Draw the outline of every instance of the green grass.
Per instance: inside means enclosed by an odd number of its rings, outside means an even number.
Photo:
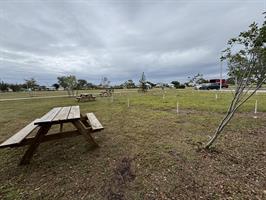
[[[265,187],[265,152],[266,94],[258,94],[248,101],[225,130],[224,135],[218,139],[214,153],[196,151],[198,147],[208,140],[209,136],[213,133],[223,115],[232,96],[230,93],[218,93],[219,99],[215,100],[215,92],[184,90],[166,90],[165,99],[161,90],[157,89],[144,94],[123,91],[114,95],[113,102],[111,98],[97,98],[95,102],[77,103],[74,98],[31,99],[27,100],[0,102],[0,140],[7,138],[30,122],[46,113],[52,108],[57,106],[80,105],[81,113],[94,112],[105,128],[102,132],[93,134],[101,148],[92,150],[82,137],[59,140],[41,144],[30,165],[26,166],[18,166],[19,161],[27,147],[12,149],[0,149],[0,199],[124,199],[200,199],[218,199],[227,198],[238,199],[263,198]],[[258,102],[258,119],[253,119],[254,105],[256,98]],[[176,104],[178,100],[180,113],[176,114]],[[128,98],[130,103],[129,109],[127,104]],[[70,125],[64,129],[70,129]]]
[[[24,91],[22,92],[0,92],[0,100],[3,99],[7,99],[24,98],[41,97],[45,97],[49,96],[53,97],[54,96],[67,96],[68,94],[68,92],[66,91],[32,91],[30,92]],[[78,93],[78,94],[83,93],[91,93],[96,94],[94,93],[99,93],[104,90],[95,89],[91,89],[93,90],[79,90],[74,91]],[[124,92],[128,90],[120,89],[119,92]],[[136,91],[136,89],[133,89],[129,91]]]

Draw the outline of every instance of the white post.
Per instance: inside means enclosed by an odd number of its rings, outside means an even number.
[[[217,100],[218,99],[218,95],[216,93],[215,95],[215,99]]]
[[[220,92],[222,89],[222,59],[220,62]]]
[[[177,100],[176,109],[177,115],[179,112],[179,104]]]
[[[255,114],[254,118],[257,118],[256,113],[257,115],[257,111],[258,101],[256,99],[255,103],[255,107],[254,114]]]

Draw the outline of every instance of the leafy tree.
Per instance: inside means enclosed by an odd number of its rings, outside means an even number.
[[[110,82],[107,77],[103,77],[101,82],[100,85],[102,88],[109,88]]]
[[[221,59],[227,61],[229,70],[229,75],[232,77],[236,77],[237,79],[236,87],[233,98],[230,104],[227,112],[225,116],[221,121],[217,129],[212,137],[209,141],[204,147],[208,149],[214,142],[222,132],[226,126],[231,120],[236,112],[247,100],[251,98],[262,85],[266,80],[266,75],[265,71],[266,67],[265,63],[266,51],[266,36],[265,32],[266,20],[263,24],[259,29],[258,24],[254,23],[250,25],[248,30],[240,33],[238,37],[230,39],[228,43],[228,48],[224,51],[224,55]],[[255,87],[252,91],[251,89]]]
[[[143,72],[141,77],[139,81],[140,85],[140,90],[138,91],[143,92],[147,92],[148,87],[147,89],[147,83],[146,78],[144,72]]]
[[[199,84],[206,83],[209,81],[203,78],[203,74],[198,73],[197,75],[196,73],[196,75],[192,77],[188,77],[189,79],[188,85],[191,85],[189,84],[194,85]]]
[[[37,81],[33,78],[29,79],[25,79],[25,83],[23,84],[25,84],[27,89],[33,89],[38,86]]]
[[[123,89],[124,88],[124,84],[119,84],[121,85],[114,85],[114,87],[112,88],[117,89]]]
[[[178,81],[172,81],[171,83],[173,84],[176,89],[184,89],[185,87],[185,85],[184,84],[180,84],[180,82]]]
[[[38,90],[42,91],[43,90],[47,90],[47,87],[43,85],[44,86],[40,86],[39,85]]]
[[[136,86],[134,82],[132,81],[134,80],[129,80],[125,82],[124,85],[126,88],[135,88]]]
[[[62,77],[57,77],[58,81],[58,84],[65,89],[67,89],[68,85],[66,79],[68,78],[65,76],[60,76]]]
[[[58,83],[55,83],[51,86],[55,87],[56,90],[58,90],[60,86]]]
[[[79,79],[77,82],[77,89],[85,89],[83,88],[87,87],[87,81],[83,79]]]
[[[70,95],[74,96],[74,90],[77,86],[77,81],[75,76],[73,75],[68,75],[70,76],[65,76],[57,77],[59,85],[62,86],[65,90],[66,88],[70,97]]]
[[[4,81],[0,82],[0,91],[6,92],[8,89],[8,84],[3,82]]]
[[[96,88],[98,87],[92,83],[87,83],[87,86],[86,87],[91,89]]]
[[[17,92],[21,90],[22,86],[18,84],[11,84],[9,85],[10,89],[12,89],[13,92]]]
[[[227,83],[232,85],[235,84],[236,79],[233,77],[229,77],[226,81]]]
[[[180,84],[180,82],[178,81],[172,81],[171,83],[173,84],[175,88],[179,88]]]

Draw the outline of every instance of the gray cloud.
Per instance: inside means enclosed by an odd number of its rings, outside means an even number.
[[[129,1],[114,0],[108,1],[65,1],[59,0],[49,1],[8,1],[2,0],[0,4],[0,79],[9,82],[21,82],[24,78],[35,77],[41,84],[50,84],[56,81],[57,76],[72,74],[92,82],[99,82],[102,76],[107,76],[114,84],[130,79],[138,80],[143,70],[149,79],[156,82],[176,80],[184,81],[187,77],[199,72],[205,74],[206,77],[218,77],[219,71],[219,58],[221,50],[225,48],[228,39],[235,36],[241,31],[246,30],[249,24],[255,21],[261,23],[263,19],[262,13],[266,10],[266,4],[265,0],[250,1],[246,0],[229,1],[225,0],[181,1],[168,0],[164,1],[155,0]]]

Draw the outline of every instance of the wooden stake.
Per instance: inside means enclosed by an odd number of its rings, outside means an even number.
[[[130,102],[129,97],[127,102],[128,104],[128,109],[130,105]]]
[[[176,109],[177,115],[179,112],[179,104],[177,100]]]
[[[218,95],[216,93],[215,95],[215,99],[217,100],[218,99]]]
[[[255,106],[254,113],[255,114],[254,118],[257,118],[256,114],[257,116],[257,111],[258,101],[256,99],[255,104]]]

